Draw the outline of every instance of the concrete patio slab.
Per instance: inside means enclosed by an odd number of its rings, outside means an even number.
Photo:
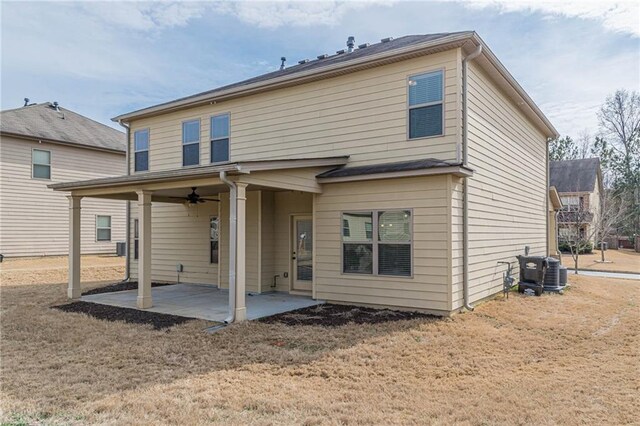
[[[224,321],[228,314],[228,290],[205,285],[191,284],[177,284],[152,288],[153,306],[146,311],[182,316],[220,322]],[[250,293],[246,295],[247,316],[249,320],[256,319],[302,308],[323,304],[324,301],[314,300],[309,297],[276,292],[272,293],[254,294]],[[96,303],[127,308],[138,309],[136,305],[137,290],[123,291],[82,296],[80,300]]]

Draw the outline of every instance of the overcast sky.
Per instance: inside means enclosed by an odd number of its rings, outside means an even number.
[[[354,34],[357,43],[375,42],[384,37],[466,30],[476,30],[562,134],[576,136],[586,129],[592,133],[597,131],[597,110],[608,94],[619,88],[638,90],[640,86],[640,10],[638,2],[604,2],[512,0],[479,0],[475,1],[417,2],[390,1],[350,2],[339,1],[305,2],[198,3],[194,2],[1,2],[1,109],[20,107],[27,96],[33,102],[57,101],[63,106],[112,126],[110,118],[119,114],[234,82],[276,69],[280,56],[287,56],[289,64],[344,48],[347,37]]]

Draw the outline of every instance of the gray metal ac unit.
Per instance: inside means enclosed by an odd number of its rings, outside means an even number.
[[[121,257],[126,256],[126,242],[117,242],[116,245],[116,252],[117,256]]]

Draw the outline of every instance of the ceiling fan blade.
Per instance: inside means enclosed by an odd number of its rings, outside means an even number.
[[[175,199],[188,200],[188,198],[184,197],[168,197],[166,198]]]
[[[207,201],[217,202],[221,201],[219,199],[215,199],[203,198],[198,199],[200,200]]]

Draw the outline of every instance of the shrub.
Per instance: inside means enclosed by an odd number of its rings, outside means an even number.
[[[580,250],[577,252],[580,254],[591,254],[593,250],[593,245],[590,241],[586,243],[580,244]],[[565,241],[566,242],[560,242],[559,245],[559,250],[563,253],[571,253],[571,247],[570,243]],[[573,245],[574,249],[575,251],[575,245]]]

